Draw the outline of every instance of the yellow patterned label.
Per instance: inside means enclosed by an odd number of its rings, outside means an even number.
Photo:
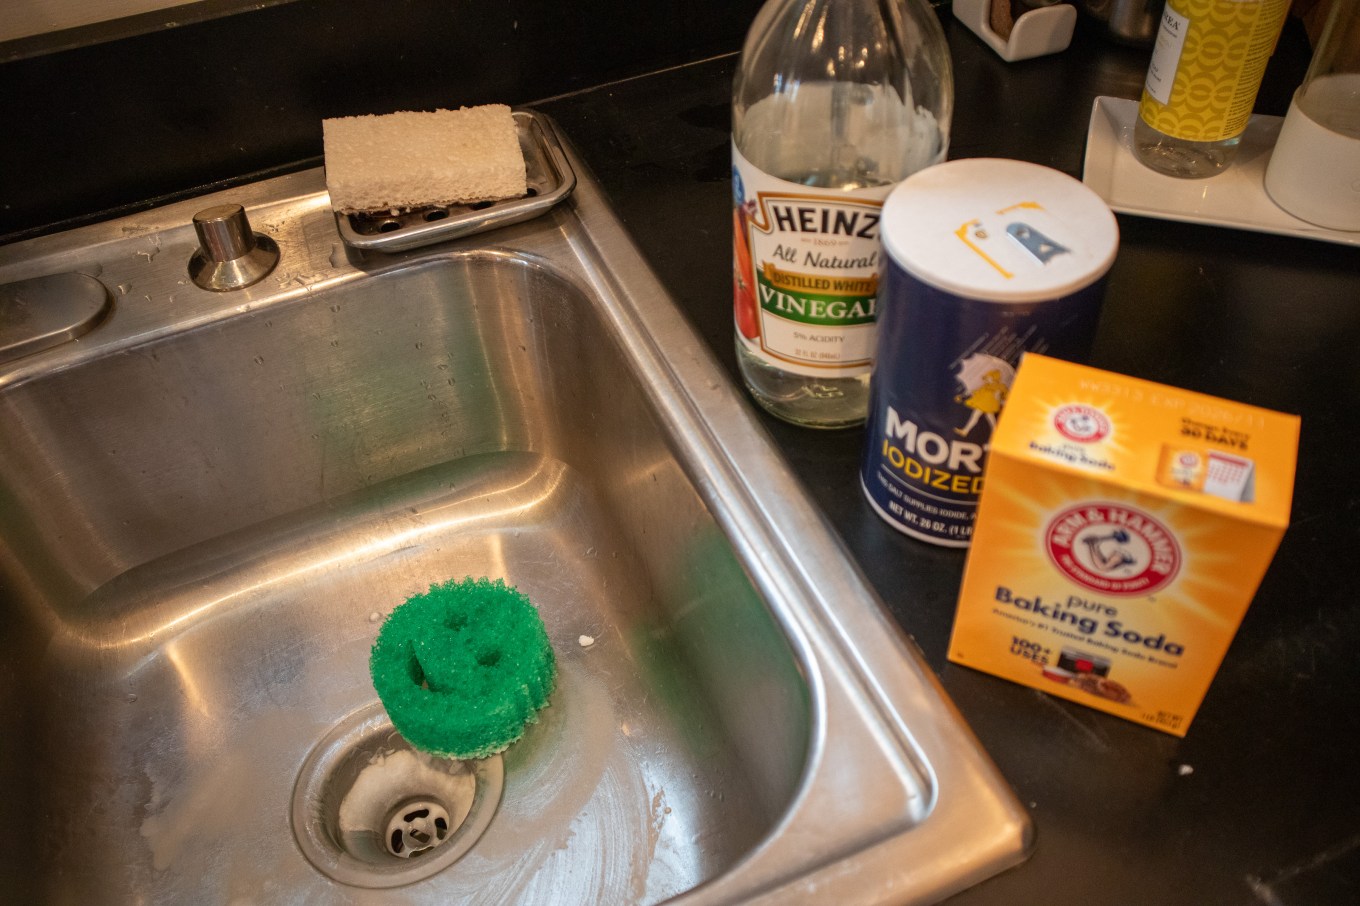
[[[1246,128],[1264,71],[1290,6],[1288,0],[1167,0],[1140,105],[1140,117],[1163,134],[1190,141],[1213,142],[1236,136]]]

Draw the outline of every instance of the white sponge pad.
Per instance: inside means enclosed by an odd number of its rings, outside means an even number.
[[[410,209],[418,207],[485,201],[521,196],[527,192],[525,165],[512,112],[507,105],[494,104],[460,109],[356,116],[323,120],[326,181],[333,209],[342,214]]]

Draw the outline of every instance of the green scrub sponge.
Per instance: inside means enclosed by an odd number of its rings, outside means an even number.
[[[527,723],[537,721],[536,711],[545,705],[555,683],[555,659],[542,620],[527,597],[501,580],[469,579],[433,585],[427,593],[412,596],[389,615],[379,632],[370,657],[370,672],[377,692],[396,729],[415,748],[442,757],[481,759],[504,749],[521,736]]]

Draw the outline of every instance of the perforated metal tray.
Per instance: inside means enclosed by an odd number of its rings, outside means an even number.
[[[539,216],[570,194],[576,185],[576,175],[561,147],[551,120],[532,111],[518,110],[513,113],[526,166],[527,192],[524,196],[496,201],[424,207],[398,213],[335,214],[342,241],[351,247],[367,250],[402,251],[481,232]]]

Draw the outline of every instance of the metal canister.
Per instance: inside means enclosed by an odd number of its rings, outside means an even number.
[[[895,188],[884,205],[880,228],[885,254],[877,310],[878,336],[860,481],[871,504],[886,521],[908,535],[942,545],[961,547],[969,543],[990,440],[1023,352],[1031,351],[1076,361],[1086,358],[1095,334],[1108,271],[1118,248],[1118,226],[1108,206],[1080,181],[1050,168],[1014,160],[964,159],[918,171]]]

